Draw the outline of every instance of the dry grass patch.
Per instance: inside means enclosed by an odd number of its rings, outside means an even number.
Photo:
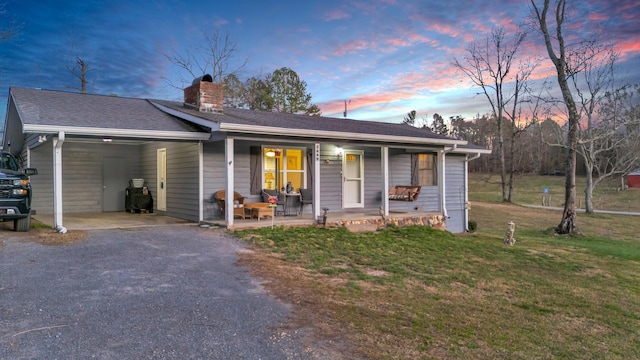
[[[52,229],[48,226],[33,220],[31,228],[28,232],[14,232],[12,222],[0,222],[0,232],[8,238],[17,239],[21,241],[28,241],[38,243],[42,245],[53,246],[60,246],[78,243],[85,240],[87,234],[86,231],[69,231],[65,234],[61,234]]]
[[[54,246],[68,245],[73,244],[84,241],[87,235],[86,231],[69,231],[65,234],[61,234],[53,230],[37,229],[39,230],[30,230],[28,234],[25,238],[28,241],[32,241],[43,245]]]

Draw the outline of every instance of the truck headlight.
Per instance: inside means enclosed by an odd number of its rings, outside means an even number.
[[[27,195],[27,190],[25,189],[13,189],[13,195]]]
[[[16,179],[18,180],[13,180],[13,185],[16,186],[27,186],[29,182],[28,180]]]

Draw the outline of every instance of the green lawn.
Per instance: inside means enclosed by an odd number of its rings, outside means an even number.
[[[456,235],[423,227],[390,228],[374,233],[351,233],[343,228],[281,228],[239,231],[235,233],[255,245],[256,254],[248,256],[255,273],[269,280],[267,287],[286,302],[293,303],[302,323],[311,323],[325,336],[346,340],[356,356],[375,359],[495,359],[627,359],[638,358],[640,353],[640,247],[638,217],[578,214],[578,225],[583,235],[570,237],[553,235],[552,229],[560,220],[560,212],[499,203],[500,195],[479,187],[481,180],[473,179],[470,216],[479,224],[475,234]],[[519,180],[519,184],[526,184],[527,190],[517,192],[516,201],[534,201],[540,185],[555,190],[564,181],[559,177],[540,178]],[[515,247],[505,246],[503,240],[508,221],[516,222]],[[632,191],[613,194],[624,197]]]
[[[544,189],[548,190],[552,206],[561,207],[564,201],[565,176],[548,176],[523,175],[515,177],[515,185],[513,193],[513,203],[541,205]],[[621,184],[619,180],[601,183],[596,187],[594,193],[593,202],[595,210],[611,210],[640,212],[640,189],[630,189],[621,191]],[[501,202],[500,176],[488,174],[469,174],[469,197],[471,201],[496,202]],[[577,207],[584,208],[584,196],[585,177],[577,177],[576,183]]]

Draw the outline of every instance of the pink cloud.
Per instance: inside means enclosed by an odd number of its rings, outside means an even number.
[[[616,49],[620,51],[623,58],[626,58],[629,54],[632,55],[640,53],[640,41],[636,40],[628,40],[630,41],[626,41],[622,42],[616,46]]]
[[[397,94],[388,92],[386,93],[375,93],[363,94],[352,97],[348,100],[349,102],[347,107],[349,112],[356,111],[359,109],[371,107],[377,107],[402,100]],[[331,113],[340,113],[344,111],[344,100],[338,99],[318,104],[324,113],[330,114]]]
[[[351,15],[341,10],[334,10],[325,14],[325,21],[331,21],[347,19],[351,18]]]
[[[433,31],[440,34],[455,38],[462,38],[464,41],[469,42],[473,41],[473,37],[474,37],[473,33],[463,33],[461,28],[447,23],[437,23],[433,22],[426,25],[425,30],[429,31]]]
[[[358,39],[356,40],[350,41],[339,45],[337,49],[334,51],[334,55],[341,56],[346,54],[355,52],[369,48],[370,42],[366,40],[362,39]]]
[[[605,21],[609,19],[609,16],[603,14],[593,13],[589,15],[588,18],[593,21]]]
[[[399,37],[388,39],[384,41],[387,44],[392,45],[398,47],[404,47],[413,45],[417,43],[427,43],[434,47],[438,46],[439,42],[416,33],[413,33]]]

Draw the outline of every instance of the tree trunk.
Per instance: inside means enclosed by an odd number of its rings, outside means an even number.
[[[566,163],[565,169],[566,173],[565,184],[565,198],[562,218],[560,224],[556,227],[555,232],[559,234],[569,234],[578,232],[576,212],[575,210],[576,190],[575,180],[576,168],[577,127],[577,111],[575,111],[575,104],[572,100],[567,102],[568,97],[565,96],[565,101],[569,109],[569,122],[568,145]],[[560,81],[561,87],[564,92],[569,90],[565,82]],[[573,113],[571,110],[571,105],[573,105]]]
[[[513,188],[514,186],[515,160],[516,126],[515,121],[512,121],[511,126],[511,134],[510,139],[511,143],[510,152],[509,158],[510,158],[509,170],[508,195],[507,201],[511,203],[512,201]],[[516,100],[517,102],[517,97]],[[515,114],[515,109],[514,112]]]
[[[594,212],[592,203],[593,189],[593,166],[588,163],[585,164],[586,170],[586,174],[585,197],[585,212],[588,214],[593,214]]]
[[[498,123],[498,143],[499,159],[499,163],[501,179],[502,201],[508,203],[509,199],[507,196],[507,191],[506,168],[505,156],[504,145],[504,137],[502,127],[502,112],[499,108],[497,123]]]

